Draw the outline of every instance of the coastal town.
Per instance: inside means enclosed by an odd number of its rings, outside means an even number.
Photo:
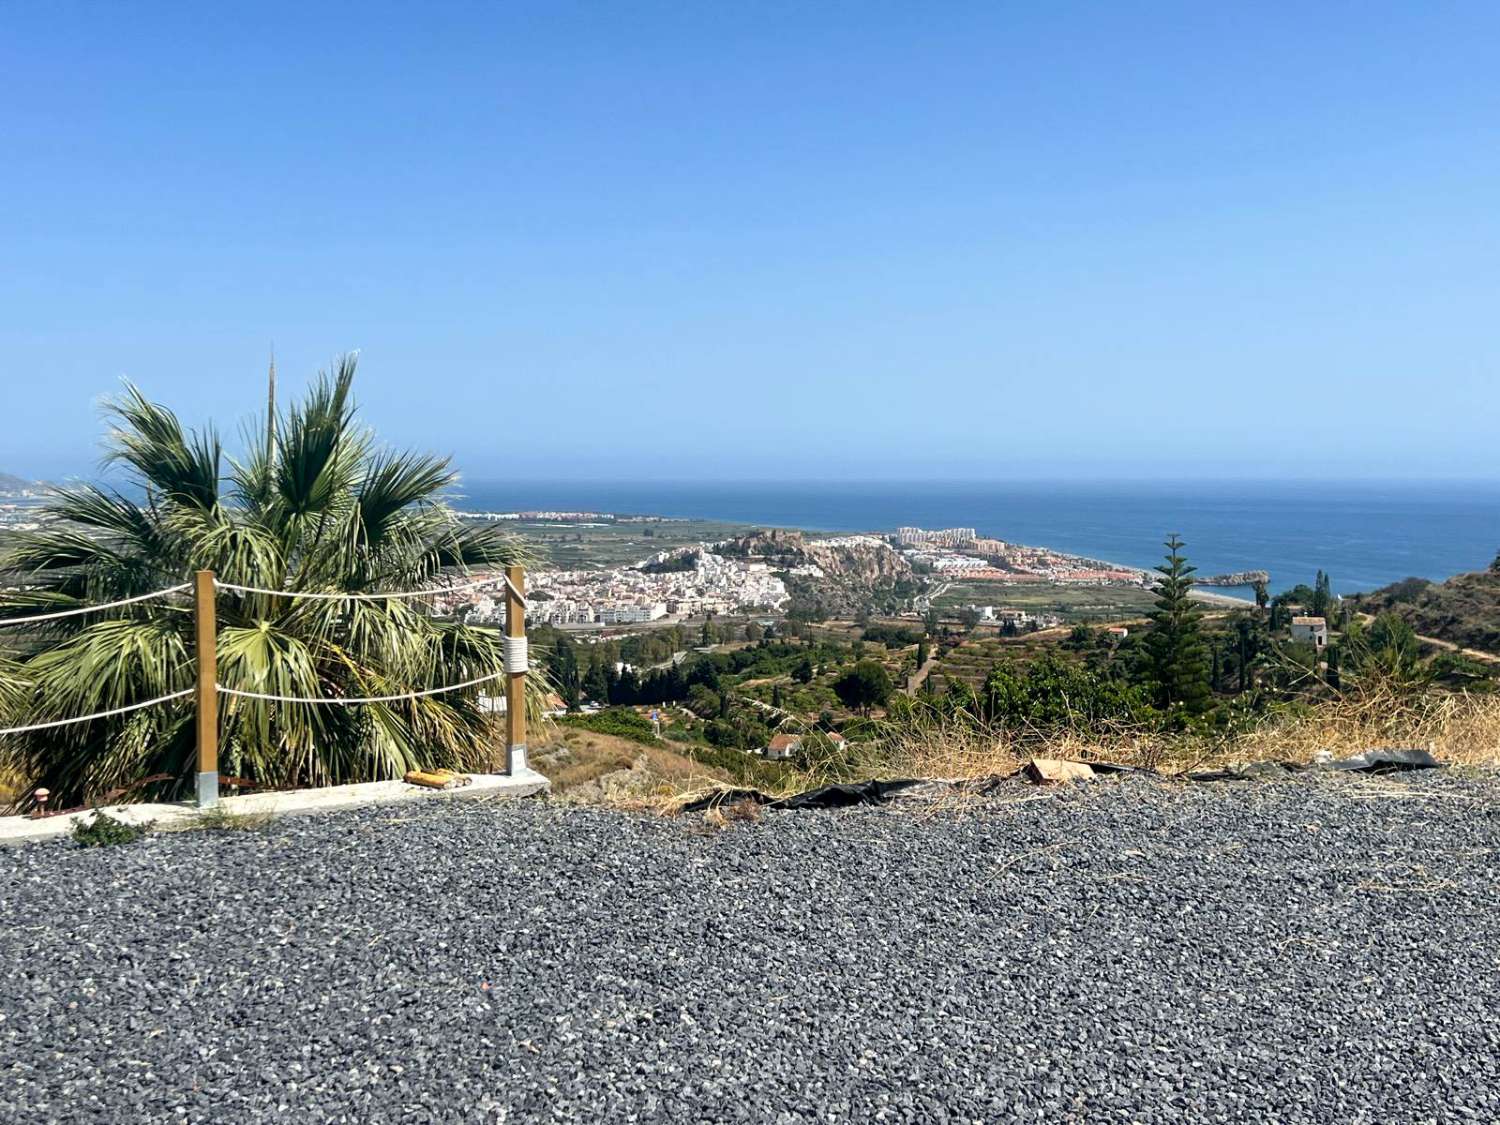
[[[758,533],[743,538],[678,546],[630,563],[606,567],[540,567],[529,576],[528,621],[581,632],[619,626],[674,625],[691,619],[736,615],[783,615],[791,608],[796,587],[836,583],[870,566],[870,574],[901,580],[911,587],[896,615],[917,617],[933,611],[936,600],[960,583],[973,583],[1002,592],[1007,586],[1034,588],[1047,585],[1148,588],[1152,577],[1147,571],[979,535],[974,528],[927,529],[903,526],[889,532],[820,536],[780,532]],[[466,518],[546,525],[549,530],[597,528],[625,523],[667,522],[662,518],[583,512],[486,512]],[[503,620],[503,594],[482,590],[442,600],[440,608],[478,624]],[[1020,627],[1055,625],[1061,618],[1005,606],[1002,599],[994,604],[965,605],[978,619]],[[787,535],[800,537],[796,547],[788,550]]]
[[[535,574],[528,590],[528,620],[533,624],[580,627],[679,622],[694,617],[758,611],[779,613],[790,599],[786,584],[763,562],[750,562],[717,556],[707,548],[689,553],[661,552],[637,567],[622,567],[604,571],[544,570]],[[504,619],[503,599],[484,594],[469,604],[469,620],[487,624]]]

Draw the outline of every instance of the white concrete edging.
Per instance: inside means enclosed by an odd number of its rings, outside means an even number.
[[[297,790],[256,793],[221,798],[216,806],[226,814],[264,816],[303,815],[376,805],[403,803],[435,798],[521,798],[549,790],[551,782],[529,767],[510,774],[472,774],[470,785],[440,791],[393,780]],[[0,817],[0,845],[53,838],[70,834],[75,824],[92,817],[93,808],[70,813],[33,819],[27,816]],[[143,803],[100,806],[109,815],[128,824],[152,823],[165,830],[191,826],[206,811],[187,803]]]

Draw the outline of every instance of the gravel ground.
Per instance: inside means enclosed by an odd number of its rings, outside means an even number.
[[[781,813],[726,828],[556,805],[451,802],[278,821],[257,831],[189,831],[90,852],[62,842],[1,851],[0,1116],[9,1121],[796,1121],[1492,1121],[1500,1119],[1500,783],[1492,777],[1415,776],[1184,786],[1133,778],[1058,792],[1024,789],[983,804]]]

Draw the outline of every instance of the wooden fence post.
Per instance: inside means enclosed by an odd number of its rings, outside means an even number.
[[[218,754],[218,710],[216,640],[215,584],[213,571],[201,570],[196,572],[194,587],[195,596],[196,718],[197,752],[196,803],[201,809],[217,805],[219,794]]]
[[[512,775],[527,769],[526,722],[526,666],[527,656],[524,595],[525,587],[525,569],[520,566],[507,567],[505,634],[507,639],[506,690],[506,773]]]

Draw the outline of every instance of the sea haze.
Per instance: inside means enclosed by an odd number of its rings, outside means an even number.
[[[1368,590],[1411,575],[1437,579],[1488,566],[1500,545],[1500,482],[1197,482],[1193,483],[967,482],[877,483],[817,482],[501,482],[466,480],[460,506],[472,510],[586,510],[719,519],[750,524],[838,531],[885,531],[904,524],[925,527],[972,526],[985,535],[1141,566],[1157,564],[1166,532],[1181,532],[1192,560],[1205,575],[1262,568],[1271,571],[1273,590],[1312,580],[1319,567],[1329,572],[1337,592]]]

